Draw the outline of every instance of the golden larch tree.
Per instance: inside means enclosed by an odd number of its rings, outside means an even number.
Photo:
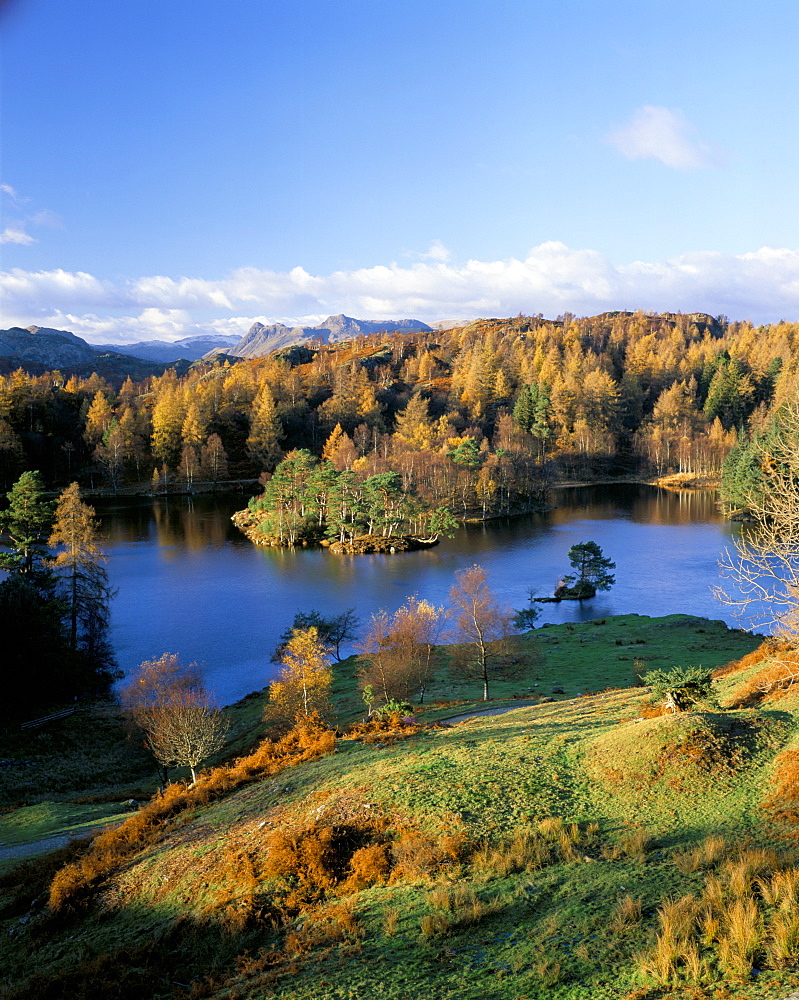
[[[269,685],[269,702],[265,715],[267,721],[289,723],[318,715],[324,717],[330,711],[329,692],[333,678],[327,646],[320,638],[317,628],[313,626],[305,629],[294,629],[283,651],[281,658],[282,667],[276,680]]]

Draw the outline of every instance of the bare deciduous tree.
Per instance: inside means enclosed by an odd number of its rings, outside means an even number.
[[[176,654],[165,653],[158,659],[141,662],[120,694],[121,702],[136,724],[144,731],[147,745],[164,769],[164,780],[169,767],[184,766],[191,770],[192,783],[196,782],[196,770],[199,765],[223,746],[229,726],[229,718],[213,705],[212,699],[202,684],[201,672],[196,663],[184,666]]]
[[[361,686],[364,691],[368,687],[375,691],[386,701],[408,702],[417,695],[421,704],[434,667],[434,650],[441,637],[445,619],[445,608],[436,607],[414,595],[392,615],[383,610],[373,615],[358,649],[366,658],[367,664],[361,671]]]
[[[364,633],[356,648],[365,658],[365,662],[360,671],[360,683],[363,690],[370,688],[385,702],[407,700],[407,679],[403,669],[402,652],[392,636],[393,624],[393,616],[383,609],[372,615]]]
[[[206,691],[183,694],[181,699],[157,713],[153,718],[154,725],[147,731],[147,742],[157,760],[164,766],[186,766],[191,770],[192,784],[196,782],[196,769],[202,762],[222,748],[229,728],[229,718],[212,704]]]
[[[746,490],[744,504],[751,523],[744,526],[732,550],[728,549],[720,561],[721,575],[730,581],[729,585],[714,588],[714,593],[752,628],[767,627],[793,643],[799,635],[799,405],[784,407],[780,417],[781,434],[759,445],[758,464],[762,473],[762,483]]]
[[[394,631],[405,660],[409,685],[409,691],[418,694],[419,705],[423,703],[425,692],[433,673],[436,655],[436,646],[440,642],[447,618],[445,608],[436,606],[414,595],[407,599],[405,604],[398,609],[394,616]]]
[[[487,575],[482,566],[474,565],[455,574],[455,583],[450,590],[449,596],[452,607],[453,639],[463,644],[458,661],[460,667],[466,675],[479,678],[483,685],[483,700],[487,701],[489,697],[489,670],[499,666],[499,649],[495,644],[512,634],[514,611],[501,606],[487,584]]]

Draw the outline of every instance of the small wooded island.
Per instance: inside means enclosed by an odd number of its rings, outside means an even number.
[[[281,547],[328,545],[332,552],[352,554],[383,553],[410,551],[435,545],[442,534],[451,535],[459,524],[446,506],[433,508],[422,500],[397,471],[386,471],[363,478],[351,470],[338,471],[328,459],[319,460],[309,451],[301,449],[292,452],[280,463],[266,482],[263,495],[251,499],[247,508],[234,514],[232,520],[254,544]]]

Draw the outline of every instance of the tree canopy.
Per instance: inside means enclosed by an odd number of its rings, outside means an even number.
[[[315,626],[294,630],[284,648],[281,657],[282,668],[277,677],[269,686],[269,701],[265,714],[267,721],[289,725],[300,719],[309,719],[316,716],[325,717],[329,712],[329,691],[333,678],[326,645],[321,639]]]
[[[194,783],[199,765],[223,747],[229,727],[229,720],[226,714],[215,707],[212,699],[202,682],[202,674],[196,662],[185,666],[177,654],[164,653],[159,659],[143,661],[133,672],[120,692],[121,703],[144,733],[147,744],[155,758],[164,769],[164,780],[169,767],[183,766],[190,769]]]
[[[582,599],[593,597],[598,590],[608,590],[615,582],[615,577],[609,572],[616,567],[616,563],[605,557],[600,546],[595,541],[574,544],[569,550],[568,559],[576,573],[564,576],[554,596]]]
[[[43,570],[43,561],[47,552],[46,541],[53,519],[53,503],[44,498],[44,488],[41,476],[38,471],[27,471],[22,473],[7,494],[8,509],[0,513],[0,528],[8,540],[6,545],[9,550],[0,554],[0,567],[9,571],[32,575]]]

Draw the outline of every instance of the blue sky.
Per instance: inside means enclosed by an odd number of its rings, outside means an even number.
[[[798,91],[799,7],[793,2],[514,0],[379,0],[6,0],[0,7],[3,40],[2,93],[3,326],[36,324],[68,329],[98,343],[206,333],[244,333],[252,321],[315,322],[337,311],[366,318],[464,319],[482,315],[590,313],[613,308],[702,311],[756,320],[799,319]]]

